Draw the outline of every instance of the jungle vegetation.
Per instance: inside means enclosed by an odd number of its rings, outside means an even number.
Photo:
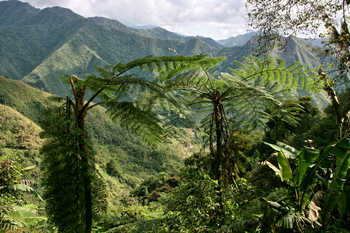
[[[329,56],[336,61],[326,66],[310,69],[298,62],[286,65],[286,60],[267,55],[246,57],[226,72],[219,72],[217,66],[226,65],[224,57],[209,57],[205,55],[182,56],[172,49],[176,56],[146,57],[128,62],[96,68],[96,72],[80,77],[73,75],[61,76],[61,80],[71,91],[72,95],[66,97],[50,95],[31,87],[17,85],[6,77],[0,77],[1,82],[8,86],[13,85],[28,98],[18,98],[10,103],[18,107],[0,104],[0,175],[0,230],[6,232],[350,232],[350,158],[348,69],[349,65],[349,33],[347,22],[348,1],[290,1],[271,0],[265,1],[249,0],[247,7],[250,12],[251,26],[261,30],[259,53],[289,41],[281,40],[280,33],[314,32],[322,23],[329,32],[325,34],[329,39],[320,55]],[[329,95],[330,105],[320,110],[309,95],[323,91]],[[23,103],[31,97],[29,89],[41,96],[31,109]],[[293,18],[287,15],[296,8],[303,10]],[[338,29],[336,14],[340,12],[342,16]],[[12,96],[10,92],[4,92],[1,98]]]

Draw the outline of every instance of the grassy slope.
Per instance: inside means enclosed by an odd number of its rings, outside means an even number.
[[[2,105],[0,103],[0,146],[2,147],[22,149],[36,149],[40,148],[43,144],[43,139],[40,139],[39,134],[41,132],[41,128],[32,121],[15,110],[8,106]]]
[[[182,158],[188,155],[191,149],[187,146],[193,145],[195,139],[190,137],[190,130],[180,130],[180,139],[172,141],[170,144],[162,144],[157,148],[152,148],[142,141],[141,138],[120,127],[118,123],[111,121],[103,107],[96,107],[89,112],[87,117],[86,124],[97,158],[98,163],[102,170],[106,172],[109,167],[116,170],[112,173],[113,179],[118,180],[132,186],[134,186],[150,175],[155,175],[160,172],[171,172],[177,169],[181,164]],[[38,124],[40,121],[40,114],[50,103],[46,98],[51,95],[28,85],[22,82],[6,78],[0,76],[0,86],[5,87],[0,90],[0,103],[6,102],[7,108],[11,107]],[[3,124],[12,125],[12,121]],[[10,112],[7,110],[2,112]]]
[[[172,55],[168,50],[169,46],[173,48],[182,43],[178,41],[164,41],[159,39],[147,38],[136,35],[130,36],[131,35],[113,29],[109,30],[85,20],[84,25],[71,36],[69,40],[49,56],[39,65],[21,80],[60,96],[64,96],[68,94],[67,90],[62,85],[58,78],[62,75],[73,74],[80,76],[85,73],[94,73],[94,66],[104,66],[108,64],[116,64],[119,62],[128,62],[138,58],[150,55],[159,56]]]
[[[38,124],[40,123],[40,114],[50,102],[46,98],[50,96],[50,94],[42,91],[34,87],[29,86],[23,82],[15,81],[11,79],[0,76],[0,87],[1,85],[0,94],[0,104],[9,106],[13,108],[30,119],[34,122]]]

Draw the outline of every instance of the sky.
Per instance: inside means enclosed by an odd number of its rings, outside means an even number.
[[[21,0],[27,2],[36,8],[42,9],[48,7],[58,6],[70,9],[76,13],[85,17],[99,16],[117,20],[122,23],[129,26],[156,25],[173,32],[179,33],[188,36],[198,36],[210,37],[216,40],[224,39],[241,34],[247,33],[247,26],[245,4],[245,0]]]

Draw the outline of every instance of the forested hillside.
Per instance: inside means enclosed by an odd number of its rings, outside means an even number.
[[[182,158],[186,157],[191,150],[188,148],[197,144],[196,139],[190,137],[191,130],[183,130],[179,141],[175,140],[170,144],[162,146],[157,149],[147,145],[141,138],[122,128],[118,123],[112,122],[105,112],[105,108],[98,108],[87,115],[87,127],[94,149],[98,155],[98,162],[107,173],[107,167],[111,166],[111,172],[115,177],[119,178],[121,182],[133,187],[140,183],[144,178],[150,175],[155,175],[161,172],[175,172],[181,165]],[[35,124],[40,124],[43,112],[49,105],[53,104],[48,98],[50,94],[25,84],[22,82],[13,80],[0,76],[0,85],[3,87],[0,93],[2,108],[1,113],[6,115],[2,115],[2,138],[4,147],[15,148],[34,148],[39,149],[42,144],[42,140],[36,139],[31,143],[26,138],[31,137],[26,135],[28,134],[38,138],[40,130],[24,129],[19,130],[16,134],[7,132],[12,132],[13,127],[22,128],[15,122],[29,122],[25,124],[39,127]],[[24,120],[16,120],[15,116],[27,117],[30,119]],[[23,140],[23,144],[19,140]]]
[[[324,53],[341,47],[341,59],[331,52],[329,57],[339,60],[341,66],[336,67],[329,58],[320,59],[316,47],[294,36],[280,37],[280,44],[287,43],[285,48],[272,47],[266,54],[255,54],[263,46],[254,32],[218,41],[200,36],[186,37],[161,28],[139,29],[128,27],[117,21],[101,17],[85,18],[66,8],[56,7],[37,9],[20,0],[0,1],[0,232],[141,232],[252,232],[348,232],[350,219],[350,108],[347,72],[350,66],[348,46],[350,42],[348,32],[343,27],[342,38],[333,41]]]
[[[254,40],[244,39],[249,42],[243,45],[223,48],[224,47],[210,38],[196,37],[184,37],[161,28],[145,29],[138,29],[130,28],[117,21],[99,17],[85,18],[67,9],[56,7],[41,10],[19,1],[1,1],[0,6],[0,12],[7,12],[1,15],[0,38],[2,45],[0,49],[2,55],[0,59],[0,74],[16,80],[20,80],[45,91],[61,96],[69,94],[68,90],[64,87],[59,79],[60,75],[76,75],[81,76],[85,73],[96,73],[94,66],[114,65],[120,62],[127,62],[150,55],[157,56],[170,56],[175,55],[168,48],[175,49],[179,55],[186,56],[203,53],[212,56],[227,56],[225,62],[219,67],[219,71],[228,72],[227,67],[236,68],[234,60],[243,61],[243,57],[249,56],[257,44]],[[291,38],[296,43],[291,43],[287,54],[280,51],[272,52],[273,56],[283,58],[290,64],[296,61],[306,64],[312,68],[321,64],[320,60],[316,58],[317,53],[311,52],[312,48],[297,38]]]

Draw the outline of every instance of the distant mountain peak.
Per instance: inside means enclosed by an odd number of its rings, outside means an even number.
[[[8,1],[0,1],[0,27],[3,26],[8,26],[20,21],[28,19],[32,17],[40,12],[40,9],[38,9],[34,7],[27,3],[15,0],[12,0]]]
[[[135,25],[129,25],[128,27],[136,29],[150,29],[157,28],[160,26],[154,25],[139,25],[133,26]]]

